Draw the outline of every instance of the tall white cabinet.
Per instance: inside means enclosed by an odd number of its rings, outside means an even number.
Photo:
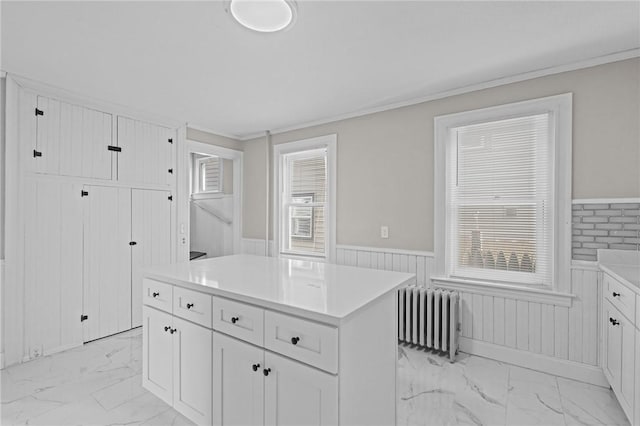
[[[176,169],[177,126],[153,123],[109,106],[79,99],[43,86],[32,86],[8,78],[12,114],[8,115],[7,176],[18,190],[14,199],[8,194],[8,203],[13,202],[16,214],[8,214],[7,225],[16,230],[14,239],[7,240],[7,278],[15,288],[8,291],[22,295],[21,306],[12,309],[23,321],[17,321],[15,333],[9,332],[7,365],[66,349],[89,341],[142,325],[140,269],[146,266],[172,262],[174,253]]]

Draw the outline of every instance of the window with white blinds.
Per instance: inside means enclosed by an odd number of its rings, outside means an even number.
[[[218,192],[222,191],[222,160],[216,156],[207,156],[196,154],[194,154],[194,163],[193,167],[194,177],[194,193],[214,192]]]
[[[283,190],[281,199],[283,212],[281,223],[282,238],[280,248],[282,253],[325,257],[326,246],[325,237],[325,216],[327,197],[327,149],[315,149],[287,154],[283,154],[282,163]]]
[[[537,285],[550,285],[552,281],[553,263],[553,217],[554,213],[552,119],[550,112],[472,124],[450,129],[450,155],[448,155],[446,192],[449,244],[448,248],[450,275],[470,279],[486,279]]]

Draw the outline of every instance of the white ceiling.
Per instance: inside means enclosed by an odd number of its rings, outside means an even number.
[[[640,2],[550,2],[308,1],[298,1],[298,20],[294,27],[285,32],[265,35],[244,30],[227,15],[221,1],[184,2],[2,2],[2,70],[100,99],[201,126],[239,138],[362,111],[513,75],[574,62],[640,47]]]

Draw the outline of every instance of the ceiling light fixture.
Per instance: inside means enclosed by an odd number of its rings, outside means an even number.
[[[280,31],[288,28],[294,23],[296,16],[296,7],[294,1],[286,0],[230,0],[227,3],[226,11],[239,23],[245,27],[258,32],[269,33]]]

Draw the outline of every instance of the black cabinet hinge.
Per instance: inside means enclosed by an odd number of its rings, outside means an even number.
[[[173,196],[171,194],[169,197],[168,195],[168,200],[171,201],[173,200]]]
[[[42,116],[44,115],[44,111],[37,108],[35,108],[35,115],[38,116]]]
[[[80,318],[81,323],[82,322],[86,320],[88,320],[88,315],[82,314]]]
[[[169,168],[171,169],[168,169],[168,173],[173,174],[173,168]]]
[[[108,148],[109,151],[121,152],[122,150],[122,148],[121,147],[109,145]]]
[[[133,241],[132,241],[128,243],[130,244],[128,245],[133,246],[137,244],[137,242]]]
[[[171,138],[169,138],[168,141],[170,144],[173,144],[173,139]]]
[[[34,149],[33,151],[33,155],[34,159],[36,157],[42,157],[42,152],[38,151]]]
[[[81,191],[81,197],[87,196],[89,195],[88,191],[82,190]]]

